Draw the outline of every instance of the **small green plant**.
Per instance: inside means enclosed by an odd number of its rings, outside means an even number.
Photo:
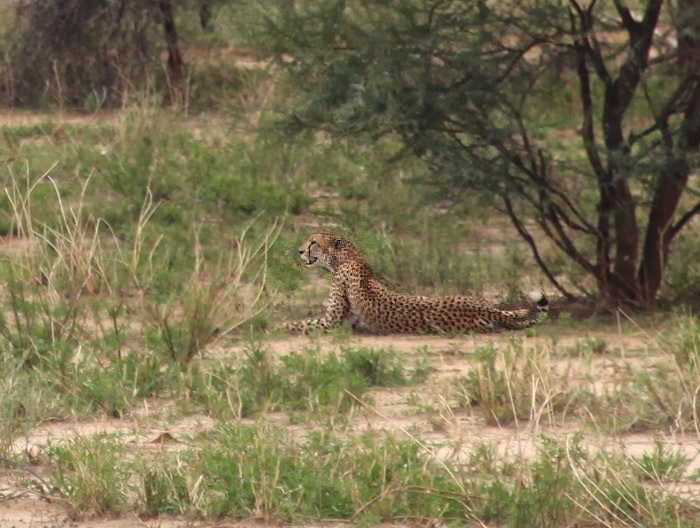
[[[73,516],[77,518],[88,516],[100,516],[120,514],[126,510],[128,503],[129,467],[125,462],[126,446],[115,437],[103,433],[90,437],[76,435],[60,445],[50,446],[47,453],[49,462],[50,480],[53,490],[68,501]]]
[[[279,409],[283,398],[283,374],[267,349],[258,343],[252,343],[243,348],[243,357],[237,364],[229,361],[212,365],[206,370],[200,368],[194,363],[189,367],[187,380],[190,396],[196,401],[204,405],[205,412],[219,419],[233,418],[240,419],[260,414],[268,410],[273,411]]]
[[[143,470],[136,473],[141,477],[140,488],[142,495],[143,511],[142,515],[146,517],[153,517],[163,514],[183,514],[190,513],[193,508],[194,493],[192,488],[197,485],[187,481],[188,476],[182,468],[187,461],[187,456],[173,455],[165,453],[158,453],[151,456],[145,456],[139,460],[139,466]]]
[[[16,438],[22,431],[24,422],[27,417],[26,396],[21,389],[26,387],[22,387],[25,373],[20,365],[15,361],[9,358],[2,358],[2,365],[0,369],[0,460],[11,460],[13,452],[13,445]]]
[[[507,509],[506,526],[524,526],[554,527],[576,525],[584,515],[575,506],[575,497],[579,494],[579,489],[573,477],[565,447],[544,437],[538,458],[526,470],[527,478],[517,479]]]
[[[362,400],[369,385],[368,381],[358,362],[353,365],[343,360],[342,356],[334,353],[323,355],[318,351],[308,350],[304,354],[292,353],[280,359],[283,365],[282,388],[283,402],[293,411],[317,411],[324,408],[331,408],[340,413],[346,412],[354,406],[357,400]]]
[[[76,364],[68,380],[56,390],[62,397],[63,405],[81,414],[90,415],[96,412],[102,412],[114,418],[121,418],[125,412],[144,399],[164,395],[169,388],[177,386],[173,380],[176,376],[174,372],[175,366],[164,365],[155,354],[148,352],[142,353],[130,351],[123,357],[103,362],[97,361],[93,358]]]
[[[2,273],[8,287],[9,313],[0,315],[0,334],[15,357],[21,358],[27,368],[33,368],[45,361],[59,357],[66,361],[77,342],[80,329],[81,303],[90,290],[100,288],[101,278],[92,263],[96,253],[98,241],[95,230],[88,227],[75,212],[64,207],[56,185],[47,172],[32,183],[28,175],[23,185],[15,178],[11,178],[6,194],[12,213],[13,231],[26,241],[26,249],[19,259],[8,259],[2,262]],[[32,213],[32,195],[44,180],[55,190],[60,213],[58,226],[38,225]]]
[[[361,348],[357,349],[346,347],[341,349],[343,359],[350,371],[360,374],[365,380],[368,386],[400,386],[407,382],[404,366],[400,357],[390,350],[384,349]]]
[[[362,348],[356,349],[341,346],[340,353],[321,354],[318,350],[309,350],[301,354],[292,353],[282,358],[284,386],[284,399],[295,409],[312,411],[320,407],[333,407],[337,410],[343,412],[353,407],[356,401],[361,401],[368,388],[375,386],[398,386],[409,383],[400,356],[390,350]]]
[[[683,474],[689,462],[688,457],[678,450],[672,450],[660,439],[656,439],[653,450],[649,453],[645,453],[639,457],[635,457],[632,462],[632,467],[634,472],[640,480],[658,482],[673,481],[678,480]]]

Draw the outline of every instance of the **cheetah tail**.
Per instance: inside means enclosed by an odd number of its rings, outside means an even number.
[[[541,292],[534,292],[529,296],[535,304],[536,309],[539,314],[549,314],[549,302],[547,298],[544,293],[540,291]]]
[[[540,291],[532,292],[528,295],[531,302],[530,306],[515,310],[511,309],[504,310],[504,313],[509,313],[509,320],[504,322],[504,327],[511,329],[524,329],[538,324],[547,319],[549,311],[549,302],[546,296]]]

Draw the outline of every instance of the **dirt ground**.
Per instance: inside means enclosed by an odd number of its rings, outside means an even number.
[[[341,341],[342,345],[380,349],[390,348],[405,355],[408,363],[424,359],[431,371],[423,385],[371,390],[373,404],[357,411],[347,427],[347,434],[365,430],[386,430],[429,444],[435,456],[451,460],[460,460],[470,455],[476,443],[487,442],[496,447],[499,452],[526,457],[535,455],[542,435],[565,440],[581,429],[580,424],[546,416],[501,427],[486,425],[480,415],[460,410],[445,394],[445,387],[453,378],[466,374],[472,366],[474,350],[486,345],[507,346],[510,335],[497,334],[457,338],[410,336],[355,336]],[[49,502],[41,489],[29,489],[20,482],[28,476],[25,472],[0,468],[0,528],[105,528],[253,527],[264,528],[265,524],[256,520],[239,521],[231,520],[214,523],[196,522],[170,517],[142,520],[131,514],[119,519],[93,519],[76,521],[70,518],[64,505],[57,501]],[[161,435],[170,435],[176,443],[216,424],[209,416],[191,415],[174,419],[161,402],[147,401],[123,420],[103,419],[87,421],[55,421],[38,425],[17,441],[15,449],[34,453],[49,442],[55,443],[74,434],[88,435],[99,432],[118,433],[138,449],[159,449]],[[651,331],[629,328],[621,332],[614,323],[588,331],[570,330],[562,326],[535,337],[523,337],[526,347],[552,346],[555,341],[557,350],[593,342],[605,343],[605,350],[592,361],[585,361],[575,354],[554,360],[552,368],[579,372],[580,382],[588,384],[591,391],[603,390],[615,383],[615,361],[650,363],[656,359],[649,349]],[[583,429],[583,443],[596,449],[623,446],[630,455],[639,456],[654,449],[661,433],[608,436]],[[662,434],[665,443],[683,453],[690,461],[685,473],[690,474],[700,470],[700,432]],[[280,356],[310,345],[307,337],[272,340],[264,344],[273,354]],[[32,112],[0,112],[0,125],[9,123],[31,125],[43,122],[46,117]],[[284,425],[303,436],[309,430],[302,424],[293,424],[285,414],[266,415],[262,419]],[[61,116],[51,135],[62,134],[62,126],[92,121],[90,116]],[[312,343],[324,349],[337,348],[339,343],[330,336]],[[237,357],[241,351],[234,346],[215,351],[223,357]],[[416,412],[416,403],[407,404],[409,396],[432,411]],[[98,120],[114,121],[120,119],[118,114],[102,114]],[[688,491],[700,499],[700,487],[688,486]],[[196,130],[203,125],[193,119],[192,127]],[[18,245],[9,251],[23,251],[24,247]]]
[[[525,421],[505,427],[487,426],[478,414],[461,411],[443,395],[444,383],[466,373],[472,363],[470,356],[476,348],[489,344],[500,346],[507,344],[508,335],[498,334],[456,338],[409,336],[353,336],[341,344],[382,349],[391,348],[406,355],[409,361],[421,358],[426,361],[431,370],[425,383],[419,386],[372,390],[373,405],[359,410],[347,427],[347,434],[365,430],[389,430],[398,435],[407,435],[431,446],[435,456],[458,461],[469,454],[476,443],[489,442],[501,453],[527,457],[535,455],[541,434],[565,440],[581,429],[579,425],[545,417],[535,421]],[[76,521],[70,519],[61,503],[48,503],[38,491],[23,489],[15,484],[20,476],[7,469],[0,474],[0,528],[88,528],[185,527],[266,526],[257,520],[210,523],[193,522],[171,517],[141,520],[133,515],[118,519],[96,519]],[[53,422],[39,425],[17,443],[16,448],[31,451],[45,444],[76,433],[87,435],[101,431],[116,433],[139,448],[157,448],[161,435],[170,434],[174,439],[191,437],[195,432],[216,426],[208,416],[198,415],[169,419],[166,411],[154,402],[146,402],[123,420],[106,419],[82,422]],[[647,362],[654,359],[648,352],[648,336],[645,331],[619,332],[615,327],[583,333],[569,333],[564,329],[555,336],[557,349],[597,340],[605,343],[606,351],[594,360],[585,362],[577,356],[558,359],[556,368],[572,367],[582,372],[582,378],[594,379],[596,385],[611,382],[610,361]],[[653,449],[660,434],[631,434],[608,437],[584,430],[583,443],[599,449],[622,444],[630,455],[639,456]],[[697,433],[676,434],[664,437],[664,442],[686,455],[691,461],[687,471],[689,475],[700,468],[700,444]],[[277,356],[309,346],[306,336],[269,341],[268,348]],[[303,436],[307,430],[303,424],[291,424],[285,414],[271,414],[262,419],[290,427]],[[432,409],[433,413],[416,413],[415,401],[409,406],[406,399],[410,395],[417,395]],[[524,337],[525,347],[550,344],[554,338],[550,335]],[[322,348],[336,348],[339,344],[335,338],[325,337],[313,342]],[[234,357],[241,351],[231,347],[215,353]],[[690,493],[700,495],[700,489],[689,489]]]

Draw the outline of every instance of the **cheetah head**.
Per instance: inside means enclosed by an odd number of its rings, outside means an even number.
[[[361,258],[350,242],[340,235],[329,233],[317,233],[309,236],[299,248],[299,253],[303,264],[307,267],[312,267],[319,266],[327,269],[333,272],[342,264],[352,258]]]

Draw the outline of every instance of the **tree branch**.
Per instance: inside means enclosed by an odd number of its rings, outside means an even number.
[[[614,4],[617,11],[620,16],[624,26],[630,33],[635,30],[640,24],[634,20],[628,8],[619,0],[614,0]]]
[[[585,36],[582,36],[574,42],[574,49],[576,53],[577,61],[577,72],[583,112],[582,134],[582,138],[589,162],[598,178],[599,179],[604,175],[605,169],[596,145],[593,112],[593,105],[589,74],[586,62],[586,45]],[[572,13],[571,18],[572,30],[576,31],[576,23]],[[580,11],[580,7],[572,0],[572,2]]]
[[[569,10],[570,23],[572,33],[578,36],[574,38],[574,48],[583,52],[584,56],[588,56],[598,77],[607,85],[611,82],[611,77],[603,59],[602,53],[598,41],[595,36],[592,12],[595,6],[595,1],[590,4],[585,10],[574,0],[569,0],[578,16],[580,25],[577,27],[575,15]]]
[[[597,231],[587,220],[580,210],[565,193],[552,184],[548,176],[547,164],[542,149],[535,154],[526,129],[520,113],[513,109],[514,116],[518,125],[520,137],[529,162],[530,168],[525,164],[517,153],[513,154],[513,149],[508,149],[501,141],[493,145],[502,155],[508,159],[542,190],[559,199],[579,221],[575,223],[559,206],[559,210],[566,219],[567,226],[588,234],[593,234]],[[544,212],[540,204],[533,202],[533,206]]]
[[[533,255],[538,265],[550,282],[563,296],[569,300],[574,299],[574,296],[565,289],[557,280],[547,265],[542,258],[534,239],[524,225],[520,220],[514,210],[511,201],[504,195],[503,199],[509,218],[520,235],[530,247]]]
[[[636,22],[632,17],[627,7],[623,6],[620,0],[614,0],[615,5],[629,34],[630,41],[629,52],[626,59],[620,68],[619,74],[606,91],[605,103],[603,112],[606,132],[605,136],[606,146],[612,150],[616,150],[624,143],[620,123],[631,101],[640,80],[642,72],[646,69],[648,56],[663,0],[649,0],[646,8],[644,17],[641,22]]]
[[[571,240],[562,226],[556,211],[554,208],[549,208],[549,210],[545,212],[546,216],[558,235],[554,237],[550,230],[550,238],[557,240],[561,243],[561,248],[576,262],[585,270],[595,276],[597,276],[596,267],[592,264],[580,253]]]
[[[673,239],[682,229],[685,225],[689,221],[696,215],[700,212],[700,202],[698,202],[689,210],[680,217],[678,221],[669,228],[669,241]]]

